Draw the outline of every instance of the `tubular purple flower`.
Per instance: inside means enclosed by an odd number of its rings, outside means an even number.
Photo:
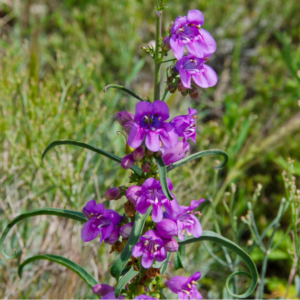
[[[128,155],[126,155],[126,156],[122,158],[121,163],[121,167],[123,167],[125,169],[129,169],[133,167],[135,163],[135,160],[133,159],[133,155],[132,153]]]
[[[187,115],[183,115],[175,117],[171,122],[170,122],[175,129],[177,133],[180,137],[183,137],[183,147],[187,147],[187,141],[190,137],[195,144],[196,140],[196,128],[195,119],[194,115],[198,112],[194,109],[188,108],[189,114]]]
[[[134,115],[131,113],[126,111],[122,111],[118,113],[117,113],[116,117],[117,121],[121,124],[120,125],[124,127],[127,122],[135,120],[134,119]]]
[[[141,194],[138,196],[136,206],[136,211],[142,214],[145,214],[150,206],[151,204],[153,208],[152,211],[152,220],[155,222],[160,222],[163,217],[162,205],[168,213],[172,213],[172,209],[179,209],[178,203],[174,195],[171,194],[175,200],[169,201],[164,194],[159,180],[155,180],[154,178],[148,178],[143,184],[141,188]],[[168,177],[167,179],[168,186],[170,191],[174,188],[171,181]],[[171,207],[171,201],[173,204]]]
[[[178,294],[178,298],[181,300],[191,299],[202,299],[202,295],[199,292],[195,286],[197,284],[197,280],[199,280],[201,276],[201,272],[197,272],[192,275],[192,276],[188,277],[182,276],[177,276],[173,277],[169,280],[164,283],[172,292]]]
[[[149,230],[142,236],[141,237],[139,242],[135,245],[133,249],[132,254],[134,257],[138,257],[143,256],[142,259],[142,266],[147,269],[150,268],[154,260],[154,259],[159,262],[161,262],[166,259],[167,255],[167,252],[164,246],[164,242],[163,240],[158,233],[154,230]]]
[[[150,296],[146,295],[140,295],[136,297],[135,296],[134,300],[159,300],[156,298],[151,298]]]
[[[96,285],[93,288],[93,293],[100,296],[104,296],[109,293],[115,291],[115,288],[106,284],[100,284],[100,283]]]
[[[126,224],[122,226],[121,225],[119,232],[121,236],[125,239],[128,239],[131,233],[134,223],[135,222],[131,222]]]
[[[112,245],[116,243],[119,239],[120,235],[119,230],[120,232],[120,227],[116,226],[118,227],[115,227],[110,235],[105,239],[104,240],[105,243]]]
[[[165,122],[169,117],[169,109],[166,103],[162,101],[157,100],[152,103],[146,101],[142,101],[136,104],[136,109],[135,118],[128,137],[128,145],[133,148],[139,147],[143,142],[145,140],[146,147],[153,152],[156,152],[161,148],[161,143],[167,148],[175,147],[178,142],[178,136],[173,127],[169,123]]]
[[[169,238],[171,239],[163,239],[165,244],[165,249],[166,247],[167,252],[174,252],[178,251],[179,245],[177,241],[173,238]]]
[[[132,154],[133,154],[133,159],[136,161],[141,161],[145,155],[145,147],[144,145],[140,145],[139,147],[134,150]]]
[[[135,205],[136,205],[137,200],[138,198],[141,194],[141,188],[142,190],[141,186],[132,186],[128,188],[126,192],[126,197],[129,201]]]
[[[100,299],[107,299],[112,300],[119,299],[117,300],[123,299],[121,300],[125,299],[124,300],[127,298],[121,295],[120,294],[118,298],[115,297],[115,292],[111,292],[107,294],[103,297]]]
[[[178,230],[177,223],[174,221],[170,219],[162,219],[161,221],[156,224],[156,228],[159,234],[164,238],[169,239],[173,237],[178,235]]]
[[[216,72],[209,66],[205,64],[208,58],[199,58],[194,55],[189,53],[188,55],[183,57],[176,62],[176,67],[179,72],[181,81],[183,86],[190,89],[192,88],[191,84],[192,80],[198,86],[202,88],[206,88],[211,87],[217,84],[218,78]]]
[[[121,216],[115,211],[110,209],[106,209],[103,203],[96,204],[95,200],[90,200],[83,209],[83,212],[88,219],[88,220],[84,225],[81,232],[81,237],[83,241],[87,242],[92,240],[96,238],[101,233],[100,243],[111,235],[114,229],[119,223],[121,220]]]
[[[179,141],[177,145],[175,147],[168,149],[166,149],[162,148],[161,150],[163,154],[162,153],[162,158],[164,161],[165,165],[169,165],[173,163],[178,161],[186,156],[187,152],[189,152],[190,148],[190,145],[187,143],[182,142],[184,141]]]
[[[176,205],[172,203],[171,206],[175,205],[175,209],[170,208],[172,209],[169,210],[173,212],[170,215],[167,211],[165,214],[165,217],[176,222],[178,230],[178,237],[180,240],[184,240],[185,236],[185,230],[189,236],[192,235],[197,238],[201,236],[202,234],[202,229],[201,225],[199,221],[195,216],[196,213],[192,211],[197,208],[201,203],[205,201],[204,199],[200,199],[199,201],[193,200],[191,201],[191,205],[187,207],[185,206],[179,206],[179,210],[177,210],[177,206]]]
[[[182,58],[184,54],[184,47],[186,46],[189,52],[194,55],[201,58],[211,54],[215,52],[216,48],[216,43],[212,36],[211,36],[209,32],[201,28],[204,23],[204,17],[201,11],[197,10],[189,10],[188,15],[183,17],[179,16],[175,21],[171,28],[171,33],[170,46],[173,51],[175,56],[178,60]]]

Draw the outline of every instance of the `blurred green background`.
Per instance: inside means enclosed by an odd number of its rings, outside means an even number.
[[[39,207],[67,208],[80,211],[86,202],[93,198],[101,202],[106,188],[126,184],[130,171],[122,170],[118,164],[88,151],[70,146],[58,147],[47,156],[43,166],[41,159],[42,152],[51,141],[58,139],[72,139],[89,143],[119,155],[124,156],[125,138],[116,132],[122,129],[115,119],[116,112],[127,109],[133,112],[136,100],[113,90],[102,93],[103,87],[110,83],[118,83],[133,90],[142,97],[153,97],[153,60],[141,48],[154,39],[155,29],[154,1],[132,0],[43,0],[2,0],[0,6],[0,224],[1,233],[9,221],[22,212]],[[219,81],[216,87],[201,91],[197,99],[184,98],[177,92],[169,101],[171,117],[187,113],[188,107],[196,108],[200,117],[197,122],[197,143],[192,145],[191,152],[217,148],[227,151],[230,157],[229,165],[218,174],[214,170],[218,157],[207,157],[170,174],[175,188],[174,194],[185,204],[194,199],[207,198],[201,209],[203,215],[200,219],[205,230],[215,230],[211,206],[213,207],[223,236],[233,240],[229,219],[222,202],[227,201],[230,194],[234,197],[237,222],[247,213],[247,202],[256,194],[258,198],[254,211],[259,230],[263,230],[276,215],[279,204],[285,192],[281,174],[288,166],[288,157],[295,160],[294,168],[295,176],[300,176],[299,151],[300,125],[300,17],[300,4],[293,0],[230,0],[190,1],[168,0],[163,17],[163,32],[165,36],[170,21],[192,9],[202,9],[206,19],[203,28],[209,30],[217,41],[218,49],[208,62],[218,73]],[[36,262],[26,269],[21,280],[17,275],[17,266],[21,260],[38,253],[50,253],[65,256],[83,266],[102,283],[115,283],[108,275],[109,265],[117,255],[109,255],[110,246],[99,246],[97,241],[85,244],[80,239],[81,225],[71,221],[49,216],[31,218],[17,225],[5,242],[7,254],[15,248],[22,248],[21,258],[8,262],[0,257],[0,298],[72,298],[95,297],[84,282],[69,270],[46,261]],[[225,279],[232,272],[213,259],[203,246],[187,248],[186,274],[199,269],[202,273],[200,293],[206,298],[220,298],[224,293]],[[269,258],[265,298],[298,297],[293,282],[287,292],[287,284],[292,264],[288,249],[292,249],[292,241],[289,234],[280,246]],[[288,212],[283,218],[275,238],[279,241],[291,220]],[[251,244],[251,235],[245,226],[239,244],[245,249]],[[262,259],[260,249],[250,253],[260,271]],[[121,212],[123,199],[107,205]],[[209,244],[210,249],[220,258],[223,254],[217,246]],[[241,277],[240,290],[244,292],[249,282]],[[183,273],[170,268],[167,277]],[[262,185],[260,193],[256,192],[258,184]]]

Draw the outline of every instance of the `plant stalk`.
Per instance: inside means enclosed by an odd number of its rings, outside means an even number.
[[[159,45],[161,33],[162,12],[163,11],[160,11],[160,14],[156,15],[156,27],[155,46],[155,54],[154,59],[155,63],[154,80],[154,100],[160,100],[160,76],[161,60],[161,56],[159,52]],[[159,8],[158,6],[157,9]]]

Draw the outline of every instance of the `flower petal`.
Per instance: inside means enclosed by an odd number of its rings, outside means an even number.
[[[160,129],[159,134],[164,147],[168,148],[172,148],[176,146],[178,142],[178,135],[174,127],[170,124],[166,122],[164,122],[164,128]]]
[[[155,259],[159,262],[161,262],[167,258],[167,252],[165,248],[166,247],[162,247],[159,251],[159,252],[160,253],[155,255]]]
[[[136,123],[134,123],[131,128],[128,138],[128,140],[127,142],[130,147],[135,148],[139,147],[145,139],[146,133],[142,127],[141,127]]]
[[[86,242],[90,241],[94,239],[99,235],[100,231],[100,229],[96,226],[94,217],[93,219],[88,220],[84,225],[81,232],[81,236],[82,240]]]
[[[139,256],[143,255],[144,251],[143,243],[141,241],[139,242],[133,247],[132,254],[135,257],[141,257]]]
[[[169,109],[168,105],[164,102],[159,100],[155,100],[153,103],[153,114],[157,114],[161,116],[163,121],[167,120],[169,117]]]
[[[161,221],[163,219],[162,204],[160,203],[156,203],[158,204],[153,204],[152,214],[152,218],[153,222],[157,223]]]
[[[192,233],[195,238],[199,238],[198,237],[202,236],[202,227],[199,221],[194,215],[190,215],[190,218],[192,218],[194,222],[193,226],[192,227]]]
[[[150,203],[148,203],[146,197],[144,196],[140,196],[142,197],[139,197],[135,208],[137,212],[142,213],[140,214],[145,214],[150,206]]]
[[[163,283],[173,292],[176,293],[180,292],[181,289],[183,284],[188,280],[188,278],[183,276],[174,276],[169,280]]]
[[[180,78],[184,87],[187,88],[191,88],[191,77],[190,73],[189,73],[185,70],[182,68],[179,69]]]
[[[177,39],[173,36],[172,36],[170,40],[170,44],[171,48],[172,49],[177,60],[181,59],[183,57],[184,53],[184,45],[181,41]]]
[[[172,34],[176,33],[176,32],[180,27],[184,26],[187,22],[187,18],[186,16],[182,17],[183,16],[178,16],[175,21],[171,28],[171,32]]]
[[[154,257],[151,257],[148,252],[145,252],[142,258],[142,266],[146,269],[150,268],[154,260]]]
[[[205,20],[203,13],[201,11],[193,9],[195,10],[189,10],[187,17],[187,21],[191,24],[199,25],[203,25]]]
[[[160,145],[159,134],[157,131],[148,131],[146,137],[146,147],[151,151],[156,152],[160,149]]]
[[[141,101],[137,103],[135,109],[135,119],[138,123],[140,121],[140,117],[141,119],[144,115],[151,114],[152,114],[153,108],[153,104],[147,101]]]
[[[202,43],[200,43],[196,40],[194,40],[186,44],[186,46],[189,52],[195,56],[199,58],[203,58],[205,54],[203,50],[203,48]]]
[[[197,48],[201,47],[204,50],[202,50],[204,53],[204,57],[208,56],[215,52],[217,47],[216,43],[214,39],[209,32],[201,28],[199,31],[200,35],[199,34],[200,38],[197,42]]]
[[[218,78],[216,73],[210,66],[204,65],[203,67],[203,71],[193,75],[193,79],[196,84],[197,85],[203,88],[207,88],[216,85]]]

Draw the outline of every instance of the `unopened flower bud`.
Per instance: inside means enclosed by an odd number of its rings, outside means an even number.
[[[187,91],[187,90],[184,86],[181,81],[180,81],[178,85],[177,84],[178,91],[182,93]]]
[[[129,121],[125,123],[124,126],[125,131],[129,136],[131,129],[131,128],[134,123],[134,121]]]
[[[116,116],[117,121],[118,121],[122,127],[123,126],[124,126],[126,122],[131,121],[135,120],[134,119],[134,115],[131,113],[126,111],[123,111],[119,112]]]
[[[126,156],[122,158],[121,162],[121,166],[125,169],[129,169],[133,167],[135,163],[135,160],[133,159],[133,155],[132,153],[128,155],[126,155]]]
[[[162,50],[165,52],[167,52],[171,49],[170,44],[170,36],[168,36],[164,38],[163,42],[163,46]]]
[[[183,92],[181,92],[181,95],[185,97],[186,96],[188,95],[188,89],[187,89]]]
[[[132,222],[130,223],[128,223],[120,227],[120,228],[119,232],[121,236],[125,239],[128,239],[130,236],[132,229],[134,223]]]
[[[170,83],[169,85],[168,83],[168,89],[170,93],[175,93],[177,89],[177,88],[174,84]]]
[[[170,252],[174,252],[178,251],[179,245],[177,241],[173,238],[169,239],[171,240],[165,240],[165,244],[164,244],[167,251]]]
[[[149,162],[144,162],[141,167],[142,171],[142,172],[147,173],[150,171],[151,167],[151,163]]]
[[[120,198],[122,195],[122,191],[123,187],[113,187],[115,188],[111,188],[107,190],[104,194],[104,198],[107,200],[116,200],[120,199]]]
[[[151,156],[151,154],[152,156],[154,152],[148,149],[147,150],[147,155]]]
[[[197,89],[192,88],[192,89],[189,90],[189,94],[192,99],[196,99],[198,97],[199,93]]]
[[[115,291],[115,288],[105,284],[98,284],[93,287],[93,293],[100,296],[104,296],[109,293]]]
[[[141,161],[145,155],[145,147],[146,146],[142,145],[140,146],[133,151],[133,159],[136,161]]]

